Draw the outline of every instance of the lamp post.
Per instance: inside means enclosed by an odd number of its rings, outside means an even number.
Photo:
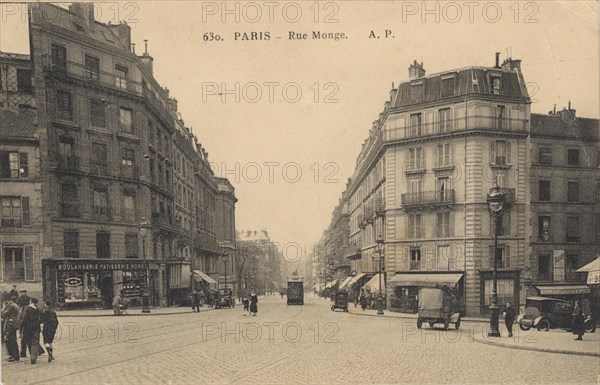
[[[147,236],[148,232],[149,223],[145,217],[142,217],[139,226],[139,234],[142,241],[142,248],[143,260],[146,261],[146,251],[145,240]],[[149,284],[148,269],[145,269],[145,278],[146,284],[144,289],[142,293],[142,304],[143,306],[142,313],[150,313],[149,304],[149,295],[148,290]]]
[[[377,315],[384,315],[383,308],[383,304],[382,281],[382,274],[383,266],[382,268],[383,255],[384,241],[381,235],[379,235],[376,241],[377,243],[377,247],[379,255],[379,292],[377,302],[378,300],[378,308]]]
[[[506,198],[505,193],[500,192],[500,189],[496,181],[487,197],[488,208],[493,219],[494,226],[494,242],[493,265],[493,279],[492,302],[489,308],[490,310],[490,329],[488,333],[488,337],[500,337],[499,324],[499,313],[497,291],[497,285],[498,233],[498,225],[501,218]]]
[[[228,258],[227,254],[223,254],[224,268],[224,285],[226,289],[227,287],[227,264]]]

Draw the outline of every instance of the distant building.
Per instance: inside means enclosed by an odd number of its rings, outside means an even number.
[[[258,231],[254,230],[245,230],[237,231],[236,236],[236,272],[238,276],[240,289],[243,293],[253,289],[259,293],[272,292],[278,291],[282,286],[281,278],[282,264],[284,263],[283,256],[280,252],[277,243],[272,240],[266,229]]]
[[[221,286],[225,287],[225,280],[227,283],[227,287],[234,289],[234,294],[237,295],[238,287],[238,282],[236,272],[235,274],[236,255],[235,205],[237,201],[234,188],[226,178],[215,178],[217,182],[218,192],[216,196],[215,225],[217,240],[219,244],[221,256],[218,266],[219,280]]]

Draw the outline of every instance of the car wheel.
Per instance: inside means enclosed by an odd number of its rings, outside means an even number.
[[[531,325],[526,325],[522,323],[519,323],[519,325],[520,329],[526,331],[531,329]]]
[[[420,330],[422,326],[422,324],[423,322],[421,318],[418,318],[417,321],[417,326]]]
[[[585,323],[585,331],[588,333],[594,333],[596,329],[596,324],[594,320],[591,320]]]
[[[538,325],[538,330],[541,331],[549,331],[550,329],[550,324],[548,320],[544,319],[545,320],[541,320]]]

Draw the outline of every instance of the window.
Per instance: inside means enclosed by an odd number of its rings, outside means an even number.
[[[510,235],[510,228],[511,216],[509,210],[505,210],[499,218],[498,217],[497,229],[494,229],[494,225],[495,223],[493,218],[491,219],[490,224],[491,225],[490,232],[493,236],[495,230],[497,230],[498,236]]]
[[[437,215],[437,235],[439,238],[443,238],[451,236],[450,229],[451,231],[450,222],[451,217],[449,211],[444,211],[446,212],[438,212]]]
[[[106,144],[98,143],[92,143],[92,151],[91,162],[92,172],[95,173],[105,175],[108,173],[107,164],[107,148]]]
[[[61,187],[62,192],[61,193],[62,213],[63,217],[71,217],[76,218],[80,216],[79,197],[78,190],[76,185],[72,183],[63,183]]]
[[[551,199],[551,182],[548,180],[540,180],[538,183],[539,200],[542,201],[550,201]]]
[[[494,95],[501,95],[501,78],[499,77],[493,77],[492,80],[492,91]]]
[[[17,227],[30,226],[31,224],[29,200],[29,197],[11,196],[2,196],[0,198],[2,207],[1,218],[1,227]]]
[[[59,141],[59,151],[61,156],[64,157],[70,157],[73,155],[73,151],[74,139],[70,137],[64,136],[60,136]]]
[[[508,302],[515,304],[518,298],[515,294],[515,285],[513,280],[509,279],[497,279],[497,294],[498,304],[505,304]],[[484,295],[484,307],[486,308],[481,310],[489,311],[489,307],[492,303],[493,289],[493,280],[488,278],[485,282]]]
[[[132,178],[136,177],[136,173],[134,169],[135,159],[135,150],[128,148],[123,148],[122,151],[121,170],[124,177]]]
[[[127,222],[135,222],[136,220],[135,209],[135,196],[131,193],[125,193],[123,196],[123,220]]]
[[[13,246],[5,246],[2,248],[3,254],[2,252],[3,257],[4,281],[25,281],[25,274],[24,251],[23,247]]]
[[[441,97],[447,97],[452,96],[454,95],[455,83],[454,77],[450,77],[452,78],[442,79]]]
[[[551,147],[544,146],[540,146],[538,150],[539,152],[539,159],[538,159],[540,164],[552,164],[552,154]]]
[[[1,174],[0,178],[7,179],[24,179],[28,177],[28,153],[21,153],[14,151],[0,151]]]
[[[99,127],[106,127],[106,107],[104,102],[100,100],[90,99],[90,109],[91,125]]]
[[[422,193],[422,179],[418,178],[419,179],[409,179],[409,190],[411,203],[419,203],[421,200],[422,196],[421,191]]]
[[[67,52],[65,47],[53,44],[51,46],[51,51],[52,65],[54,70],[62,71],[66,72],[67,68]]]
[[[578,274],[576,271],[579,267],[579,257],[577,254],[567,253],[565,261],[566,262],[565,269],[565,277],[566,281],[578,281]]]
[[[417,248],[414,248],[410,249],[410,258],[411,256],[410,263],[410,270],[420,270],[421,268],[421,250]]]
[[[94,80],[98,80],[99,78],[99,59],[95,57],[87,55],[85,55],[85,74],[87,79]]]
[[[423,101],[423,83],[419,83],[417,84],[412,84],[411,87],[411,103],[419,103]]]
[[[538,280],[552,280],[552,259],[550,254],[539,254],[538,257]]]
[[[506,116],[506,107],[501,105],[497,105],[495,110],[496,116],[496,128],[499,129],[503,129],[507,127]]]
[[[577,149],[568,149],[567,152],[567,164],[571,166],[575,166],[579,165],[579,150]]]
[[[436,186],[437,198],[438,202],[450,202],[453,197],[453,192],[451,189],[451,183],[449,177],[440,177],[436,179]]]
[[[110,250],[110,233],[106,232],[96,232],[96,250],[97,258],[108,259],[111,257]]]
[[[59,90],[57,90],[57,118],[65,120],[73,120],[73,109],[72,96],[70,92]]]
[[[580,240],[580,236],[579,217],[575,216],[568,216],[567,218],[566,229],[566,241],[569,242],[579,242]]]
[[[423,152],[421,147],[412,147],[414,148],[409,148],[409,161],[407,166],[407,170],[422,170],[426,167],[424,165]]]
[[[127,88],[128,69],[125,67],[116,64],[115,69],[115,75],[116,85],[118,88],[123,90]]]
[[[408,237],[410,238],[414,238],[418,239],[422,237],[422,215],[420,214],[412,214],[408,216],[409,225],[408,223],[408,233],[409,231]]]
[[[127,133],[133,133],[133,129],[132,110],[125,108],[121,107],[120,110],[120,130]]]
[[[497,265],[498,268],[510,268],[510,245],[503,245],[505,246],[500,246],[496,249]],[[493,268],[494,264],[494,245],[489,245],[490,268]]]
[[[437,146],[437,159],[436,166],[438,167],[449,166],[451,161],[451,147],[450,143],[445,143],[447,144],[441,144]]]
[[[410,137],[412,137],[421,136],[422,132],[422,128],[421,115],[420,113],[416,114],[411,114],[410,117]]]
[[[570,202],[579,202],[579,183],[577,182],[567,182],[567,201]]]
[[[511,143],[506,141],[498,140],[490,141],[490,163],[497,165],[505,165],[511,163]]]
[[[64,240],[64,258],[79,258],[80,254],[79,249],[79,231],[75,230],[65,230],[63,234]]]
[[[27,93],[29,94],[33,92],[32,78],[32,74],[30,69],[17,69],[17,90],[20,92]]]
[[[138,235],[136,234],[126,234],[125,237],[125,257],[128,258],[139,258],[139,252]]]
[[[551,217],[547,215],[541,215],[538,217],[539,239],[541,241],[550,241],[552,233],[551,228]]]
[[[106,219],[110,217],[110,212],[108,204],[108,191],[104,190],[95,189],[93,192],[94,216],[98,219]]]
[[[154,144],[155,142],[155,133],[153,124],[151,120],[148,120],[148,126],[149,140],[150,144]]]
[[[454,270],[454,259],[451,254],[451,249],[450,245],[442,245],[436,247],[436,268],[440,270]]]

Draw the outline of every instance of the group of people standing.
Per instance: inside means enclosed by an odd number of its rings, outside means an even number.
[[[3,335],[5,339],[9,357],[7,362],[16,362],[23,358],[27,357],[27,351],[29,351],[31,363],[35,364],[39,355],[42,355],[46,353],[40,344],[40,333],[42,333],[43,338],[48,354],[48,362],[54,361],[53,350],[53,342],[59,322],[51,301],[47,300],[43,309],[38,308],[38,298],[30,298],[27,294],[26,290],[17,291],[15,284],[4,304],[2,312],[3,330]],[[17,331],[20,335],[20,350],[17,340]],[[42,332],[41,325],[44,324]]]
[[[362,288],[361,292],[356,294],[354,302],[355,308],[359,303],[363,311],[368,307],[369,308],[374,309],[376,305],[377,301],[377,296],[375,292],[372,293],[363,289]]]
[[[245,296],[242,298],[242,302],[244,307],[244,316],[246,311],[253,316],[256,316],[258,309],[257,305],[258,301],[258,297],[256,293],[252,291],[249,297]]]

